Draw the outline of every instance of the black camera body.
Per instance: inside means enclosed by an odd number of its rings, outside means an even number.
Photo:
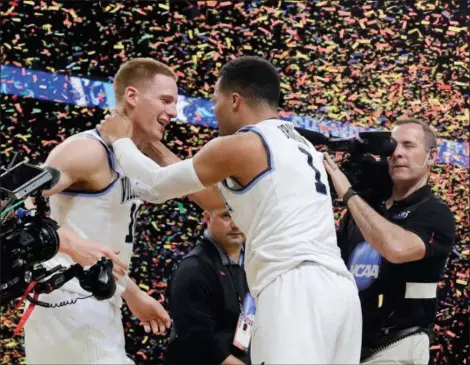
[[[0,303],[7,302],[21,296],[29,283],[33,278],[33,270],[35,265],[46,261],[55,256],[59,249],[59,240],[56,223],[50,219],[45,217],[34,217],[30,216],[23,220],[19,220],[12,218],[5,222],[1,227],[0,240],[1,244],[0,291]]]
[[[357,137],[345,138],[341,138],[327,137],[321,133],[299,128],[295,129],[315,146],[319,147],[324,146],[330,151],[337,152],[343,152],[343,158],[340,163],[342,170],[350,182],[354,190],[363,198],[370,203],[374,203],[378,201],[389,197],[392,190],[392,181],[389,174],[387,158],[393,154],[397,145],[390,132],[382,131],[360,132]],[[336,199],[336,193],[329,178],[332,197]]]
[[[111,260],[104,258],[86,270],[78,264],[65,268],[59,265],[48,271],[40,264],[54,257],[59,251],[60,241],[58,233],[59,226],[56,222],[46,216],[47,204],[42,195],[43,190],[49,189],[60,180],[60,171],[50,168],[42,168],[23,162],[4,172],[0,177],[0,198],[7,203],[2,208],[0,219],[0,258],[1,262],[0,271],[0,306],[8,304],[13,300],[22,296],[30,284],[34,284],[33,293],[49,293],[59,288],[72,279],[77,278],[82,288],[99,300],[109,299],[115,294],[116,285],[112,271],[113,265]],[[18,207],[29,196],[35,197],[35,213]]]

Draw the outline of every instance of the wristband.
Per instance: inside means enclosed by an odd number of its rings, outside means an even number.
[[[346,206],[348,202],[353,196],[357,195],[357,192],[352,189],[352,187],[349,187],[345,194],[344,194],[342,199],[345,205],[346,203]]]

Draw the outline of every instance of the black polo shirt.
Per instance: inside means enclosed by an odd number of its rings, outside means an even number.
[[[243,265],[243,251],[237,264],[232,262],[225,253],[207,234],[202,240],[188,255],[186,255],[171,276],[166,294],[168,299],[170,312],[174,326],[166,355],[166,364],[221,364],[230,354],[249,364],[249,354],[245,353],[232,345],[243,299],[248,291],[248,286]]]
[[[445,203],[433,194],[430,186],[426,185],[403,200],[394,202],[390,209],[386,209],[385,200],[374,207],[383,217],[407,230],[416,234],[423,240],[426,250],[424,259],[395,265],[387,261],[365,240],[349,212],[342,218],[338,232],[338,243],[348,268],[353,274],[359,289],[363,315],[363,346],[373,346],[380,333],[417,326],[427,327],[434,321],[437,301],[435,295],[438,283],[441,279],[448,255],[452,250],[455,240],[455,225],[452,213]]]

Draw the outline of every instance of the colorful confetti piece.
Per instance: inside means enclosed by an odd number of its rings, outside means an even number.
[[[219,70],[226,61],[243,54],[257,54],[270,59],[280,71],[282,79],[282,115],[308,115],[362,127],[388,128],[399,117],[408,115],[420,118],[432,124],[440,138],[467,142],[465,152],[468,157],[468,66],[470,62],[464,2],[446,0],[403,4],[391,1],[369,1],[366,5],[353,1],[171,1],[123,3],[95,2],[15,1],[6,1],[2,9],[2,64],[100,80],[109,80],[122,62],[137,56],[149,56],[170,64],[178,74],[180,93],[210,99]],[[458,241],[440,285],[440,301],[434,330],[436,338],[431,348],[431,364],[468,364],[468,320],[470,267],[468,170],[457,166],[439,165],[433,171],[432,182],[438,195],[447,201],[456,217]],[[14,151],[20,151],[30,162],[40,164],[55,145],[74,133],[94,127],[104,115],[103,110],[41,101],[41,91],[47,87],[40,78],[35,78],[35,93],[26,87],[20,96],[2,95],[0,137],[2,165]],[[131,273],[143,289],[163,302],[168,277],[174,265],[190,250],[202,231],[201,210],[186,201],[175,200],[159,206],[145,205],[141,211]],[[123,311],[128,352],[137,363],[162,363],[167,336],[148,336],[124,306]],[[170,148],[182,158],[193,155],[199,148],[216,135],[215,131],[206,127],[175,123],[170,126],[166,139]],[[2,318],[1,363],[25,363],[22,338],[11,338],[18,321],[18,316],[11,319]],[[54,89],[58,99],[62,99],[68,90]],[[204,121],[203,112],[196,114]]]

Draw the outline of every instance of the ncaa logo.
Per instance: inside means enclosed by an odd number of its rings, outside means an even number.
[[[409,211],[406,211],[402,212],[393,216],[393,219],[406,219],[408,216],[410,212]]]
[[[367,289],[378,279],[380,271],[380,266],[382,262],[382,258],[376,250],[370,246],[368,242],[364,241],[357,245],[354,249],[349,259],[348,268],[353,275],[356,282],[357,286],[360,291]]]

